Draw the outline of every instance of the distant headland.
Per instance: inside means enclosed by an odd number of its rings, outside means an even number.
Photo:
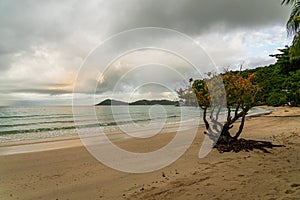
[[[141,105],[172,105],[176,106],[180,104],[179,103],[178,101],[162,100],[141,100],[135,101],[130,103],[116,100],[111,99],[107,99],[95,105],[96,106],[101,106],[118,105],[128,105],[132,106]]]

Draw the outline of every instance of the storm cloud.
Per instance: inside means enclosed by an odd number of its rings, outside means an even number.
[[[27,94],[43,95],[47,94],[52,95],[71,94],[78,70],[86,57],[99,44],[109,37],[122,31],[134,28],[145,27],[160,27],[172,29],[188,35],[198,42],[212,58],[217,66],[225,67],[243,62],[249,67],[254,67],[269,64],[275,61],[267,56],[277,49],[290,42],[285,33],[285,24],[291,8],[280,6],[280,0],[180,0],[167,0],[163,1],[155,0],[135,0],[125,1],[121,0],[101,1],[93,0],[84,2],[72,0],[61,1],[57,0],[48,1],[30,0],[19,1],[13,0],[0,1],[0,75],[0,98],[5,99],[5,103],[25,98]],[[99,88],[99,93],[107,94],[111,88],[109,82],[103,82],[102,92]],[[123,73],[122,68],[105,78],[118,79]],[[182,71],[187,69],[187,65],[177,65]],[[128,86],[134,84],[134,80],[128,80]],[[170,64],[174,65],[171,60]]]

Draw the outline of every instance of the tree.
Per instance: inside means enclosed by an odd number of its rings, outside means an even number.
[[[278,49],[282,53],[274,55],[270,55],[277,58],[277,62],[273,68],[273,73],[271,76],[269,73],[269,80],[261,78],[259,84],[263,89],[264,94],[267,94],[266,102],[268,105],[275,106],[289,105],[292,106],[300,106],[299,98],[300,100],[300,65],[296,63],[290,62],[290,52],[293,47],[286,46],[284,49]],[[271,85],[271,90],[267,91],[265,90]],[[259,75],[261,76],[266,72],[261,71]]]
[[[240,71],[237,73],[227,72],[221,76],[224,84],[223,89],[218,82],[218,77],[214,74],[210,74],[208,78],[201,80],[195,80],[192,86],[192,88],[196,95],[200,107],[203,111],[203,119],[206,130],[204,133],[214,142],[214,147],[218,149],[221,152],[227,152],[231,151],[238,152],[245,149],[247,151],[255,149],[259,149],[265,152],[269,152],[264,148],[271,148],[276,146],[269,142],[239,139],[244,127],[246,116],[248,112],[255,104],[255,98],[260,89],[254,82],[255,74],[251,74],[245,78]],[[231,130],[236,123],[239,123],[237,131],[233,134]],[[220,117],[225,111],[225,122],[221,122]],[[226,103],[221,100],[224,99],[222,95],[226,95],[227,103]]]
[[[282,5],[292,5],[292,10],[286,26],[287,26],[287,30],[289,35],[294,35],[298,33],[299,31],[299,22],[300,5],[300,1],[298,0],[282,0]]]
[[[290,58],[290,60],[291,64],[300,66],[300,33],[298,32],[294,37],[292,45],[289,52]]]
[[[300,70],[297,70],[288,77],[285,81],[284,86],[286,87],[287,93],[287,98],[290,106],[300,106]]]
[[[290,62],[294,64],[300,64],[300,32],[299,34],[300,28],[300,1],[298,0],[282,0],[282,5],[292,5],[292,10],[286,26],[287,28],[288,35],[293,36],[294,36],[293,42],[289,52],[290,56]]]
[[[178,97],[182,100],[183,100],[184,105],[187,106],[197,106],[197,101],[191,85],[193,81],[192,77],[190,80],[189,78],[189,85],[188,87],[184,89],[180,88],[180,89],[176,91],[178,95]]]
[[[293,47],[284,46],[286,47],[282,49],[278,49],[278,50],[280,53],[272,55],[269,56],[274,57],[277,59],[276,65],[277,64],[281,71],[281,73],[288,75],[289,73],[289,72],[297,70],[298,67],[300,66],[290,61],[292,60],[290,55],[291,49]]]

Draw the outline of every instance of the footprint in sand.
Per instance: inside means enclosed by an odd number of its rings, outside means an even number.
[[[295,191],[288,189],[290,190],[286,190],[285,193],[288,194],[293,194]]]
[[[300,184],[296,183],[294,183],[290,186],[293,188],[298,187],[300,186]]]

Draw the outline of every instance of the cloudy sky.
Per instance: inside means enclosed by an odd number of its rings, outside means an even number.
[[[160,27],[174,30],[185,34],[193,39],[219,68],[231,66],[232,70],[242,63],[245,69],[268,65],[276,61],[268,55],[276,53],[276,49],[291,44],[291,38],[286,37],[285,25],[291,8],[280,6],[281,0],[154,0],[91,0],[87,1],[69,0],[51,0],[47,1],[33,0],[1,0],[0,5],[0,105],[45,104],[71,104],[73,89],[78,73],[90,54],[109,38],[120,32],[135,28],[148,27]],[[171,53],[158,50],[139,50],[113,59],[110,66],[104,65],[100,59],[98,65],[101,69],[93,83],[97,83],[96,99],[101,100],[112,96],[114,90],[117,98],[135,100],[141,98],[175,98],[171,90],[175,89],[178,83],[182,82],[189,77],[200,78],[193,71],[193,67],[187,62]],[[186,45],[173,38],[171,39],[162,34],[161,43],[172,43],[180,48]],[[107,54],[113,55],[123,43],[119,43],[113,48],[107,50]],[[86,98],[86,93],[82,87],[78,92],[82,99]],[[146,78],[152,85],[140,81]]]

